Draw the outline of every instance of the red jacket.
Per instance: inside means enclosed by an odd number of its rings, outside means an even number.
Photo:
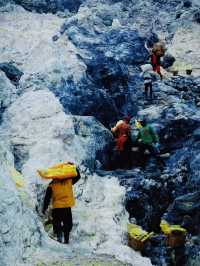
[[[154,71],[156,72],[161,76],[162,76],[160,66],[160,57],[158,56],[153,53],[152,52],[151,59],[151,63]]]

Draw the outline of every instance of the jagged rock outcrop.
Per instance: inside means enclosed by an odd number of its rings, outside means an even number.
[[[30,11],[35,11],[41,13],[55,13],[59,11],[63,11],[76,12],[83,1],[84,0],[78,0],[75,2],[72,0],[41,0],[43,1],[35,0],[12,0],[8,2],[19,4],[27,10]],[[6,4],[8,1],[1,0],[0,2],[0,6],[6,5]]]
[[[43,231],[41,223],[39,221],[37,216],[30,207],[27,206],[28,203],[23,196],[24,194],[17,189],[11,177],[11,170],[13,166],[14,160],[12,155],[9,149],[9,144],[1,140],[0,147],[0,201],[0,219],[1,225],[0,244],[1,248],[0,257],[0,265],[5,266],[17,265],[19,263],[40,246],[43,240]]]
[[[13,235],[19,236],[18,231],[22,225],[16,210],[20,210],[24,221],[30,225],[23,233],[16,251],[17,256],[22,259],[22,250],[30,251],[22,264],[32,265],[45,262],[49,266],[53,261],[60,263],[72,254],[76,258],[78,250],[82,256],[93,253],[103,258],[103,254],[113,255],[124,263],[135,265],[150,265],[150,260],[142,258],[126,246],[124,235],[127,215],[123,207],[125,205],[130,217],[134,217],[145,229],[160,233],[159,222],[171,204],[182,195],[195,192],[200,183],[199,168],[200,135],[199,92],[199,77],[187,76],[178,76],[171,78],[171,73],[166,73],[166,80],[154,83],[154,102],[148,106],[144,104],[142,92],[143,83],[140,77],[140,65],[148,61],[148,53],[144,46],[145,42],[150,46],[160,38],[165,40],[169,51],[176,58],[179,74],[184,75],[186,68],[192,63],[194,76],[199,74],[198,65],[200,61],[198,52],[199,34],[199,1],[136,1],[92,0],[72,2],[68,0],[64,1],[23,1],[17,0],[6,6],[6,1],[0,1],[0,16],[2,29],[0,33],[0,63],[5,62],[11,64],[24,73],[16,89],[2,72],[0,76],[1,82],[1,109],[4,113],[0,131],[3,139],[9,143],[7,148],[12,150],[17,168],[22,171],[28,182],[28,192],[34,206],[40,203],[41,197],[40,192],[44,193],[45,185],[36,174],[36,168],[45,167],[64,160],[72,160],[79,164],[84,179],[75,187],[78,203],[74,211],[75,226],[71,236],[71,244],[66,253],[54,242],[51,256],[49,246],[34,253],[27,246],[41,247],[41,236],[45,237],[44,232],[39,233],[38,220],[33,211],[24,207],[9,176],[7,177],[9,187],[4,190],[0,207],[13,206],[1,216],[4,225],[11,212],[16,213],[16,228],[8,221],[8,227],[2,227],[3,238],[8,233],[8,249],[5,251],[6,236],[1,245],[6,257],[1,254],[2,262],[12,265],[13,261],[9,260],[10,253],[14,248],[10,240]],[[112,140],[111,134],[94,117],[108,127],[114,122],[126,114],[130,114],[135,117],[144,115],[152,122],[160,134],[161,144],[161,151],[170,153],[164,170],[158,169],[155,158],[149,158],[145,170],[138,169],[136,164],[134,170],[126,171],[103,172],[99,170],[98,175],[92,174],[87,168],[91,170],[101,169],[108,161],[106,154],[108,146]],[[169,257],[166,252],[164,236],[158,236],[142,254],[151,258],[153,264],[163,266]],[[199,239],[197,235],[186,249],[191,258],[188,263],[199,263]],[[167,55],[162,64],[166,67],[171,66],[174,57]],[[63,11],[57,15],[41,13],[55,13]],[[11,196],[10,189],[14,192]]]
[[[1,55],[0,56],[0,62],[13,62],[15,66],[19,68],[24,74],[20,82],[21,88],[24,91],[34,85],[35,88],[53,86],[58,83],[61,83],[62,79],[66,79],[70,76],[77,81],[84,75],[86,67],[77,57],[77,50],[71,42],[67,40],[63,40],[55,45],[52,40],[52,36],[56,33],[64,22],[64,19],[58,17],[50,14],[42,15],[35,13],[31,13],[18,6],[11,5],[6,8],[1,8],[1,22],[2,28],[7,29],[0,33],[2,40],[0,46]],[[17,23],[17,30],[16,31],[16,25]]]
[[[0,63],[0,70],[4,72],[8,78],[8,79],[12,80],[11,81],[14,85],[18,85],[18,83],[20,79],[23,74],[23,72],[22,72],[11,63],[7,63],[3,62],[5,63]]]
[[[37,169],[47,167],[56,163],[59,161],[72,161],[78,164],[83,164],[91,169],[95,169],[96,159],[100,163],[106,160],[104,154],[104,150],[112,139],[111,133],[106,129],[92,117],[75,117],[67,115],[63,112],[62,107],[59,102],[53,94],[47,90],[40,90],[25,93],[9,107],[4,116],[4,121],[2,125],[3,130],[3,134],[8,136],[11,142],[11,146],[13,149],[15,158],[15,162],[19,170],[20,168],[27,177],[34,177]]]
[[[17,97],[17,91],[16,87],[12,84],[10,82],[7,78],[4,73],[0,71],[0,92],[1,96],[0,101],[0,109],[1,113],[0,116],[0,120],[1,122],[2,115],[4,111]]]

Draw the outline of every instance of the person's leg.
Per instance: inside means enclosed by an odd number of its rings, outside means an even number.
[[[156,148],[152,145],[149,145],[149,148],[148,148],[152,156],[154,156],[157,160],[157,162],[160,168],[162,168],[166,166],[165,162],[164,161],[160,156],[160,154]]]
[[[54,233],[57,237],[57,241],[60,242],[62,242],[62,222],[60,209],[53,209],[52,213],[53,223],[53,229]]]
[[[148,98],[148,84],[144,84],[144,92],[145,100],[149,99]]]
[[[125,154],[125,151],[120,151],[119,153],[118,151],[117,158],[117,169],[124,169]]]
[[[69,242],[69,236],[70,232],[72,229],[73,224],[72,219],[72,215],[71,208],[64,208],[63,211],[63,225],[64,235],[65,243],[68,244]]]
[[[152,83],[149,83],[150,96],[150,100],[154,99],[153,98],[153,92]]]
[[[147,148],[147,146],[145,144],[141,143],[139,143],[138,146],[139,149],[140,163],[142,167],[142,168],[146,168],[145,167],[147,160],[147,156],[145,155],[145,151]]]
[[[180,246],[182,247],[178,247],[174,249],[175,253],[175,266],[186,266],[186,259],[185,250],[185,246]]]
[[[133,144],[131,138],[129,137],[126,142],[125,145],[125,168],[127,169],[131,169],[133,164],[132,155],[132,148]]]

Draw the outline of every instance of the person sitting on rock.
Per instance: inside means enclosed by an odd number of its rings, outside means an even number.
[[[160,158],[159,139],[159,138],[154,129],[151,125],[147,124],[147,122],[145,118],[138,120],[140,123],[142,127],[139,130],[136,141],[137,141],[139,148],[139,152],[144,156],[146,151],[150,152],[150,154],[156,157],[159,163],[161,163],[162,166],[163,164],[163,162],[161,158]],[[142,157],[142,164],[145,164],[145,158],[146,157]]]
[[[54,233],[57,237],[57,241],[61,243],[62,243],[63,232],[64,234],[64,243],[68,244],[69,242],[69,235],[73,225],[71,207],[75,206],[75,199],[73,193],[73,187],[72,187],[80,178],[80,173],[78,169],[77,170],[77,176],[70,179],[61,179],[63,180],[54,179],[49,185],[46,191],[46,192],[42,211],[44,215],[49,205],[51,199],[52,197],[52,202],[53,208],[52,212],[53,224],[53,229]]]
[[[150,102],[153,98],[153,81],[156,77],[156,75],[151,64],[146,64],[142,66],[141,67],[142,71],[141,76],[143,78],[144,82],[144,92],[145,100],[150,100]]]
[[[131,128],[130,123],[131,117],[129,116],[122,120],[118,121],[115,127],[114,126],[111,130],[116,140],[116,151],[117,151],[119,156],[118,165],[121,168],[130,168],[131,166],[131,150],[132,146],[131,135]]]

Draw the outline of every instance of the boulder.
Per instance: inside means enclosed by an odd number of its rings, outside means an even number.
[[[41,245],[43,232],[41,225],[35,213],[31,209],[27,207],[27,203],[24,199],[22,190],[18,189],[12,179],[10,170],[14,165],[14,160],[12,155],[9,149],[9,144],[1,140],[0,145],[1,149],[0,150],[0,221],[1,225],[0,236],[0,244],[1,248],[0,255],[0,265],[10,266],[19,263],[24,259],[32,252]],[[31,194],[26,197],[31,199]]]
[[[0,70],[4,72],[8,78],[9,79],[15,84],[18,84],[20,79],[23,74],[23,72],[21,71],[15,66],[11,63],[6,63],[6,62],[4,63],[0,63]]]
[[[5,134],[6,135],[10,136],[11,144],[14,152],[15,160],[18,169],[22,169],[26,176],[35,178],[37,168],[45,168],[61,161],[72,161],[78,164],[83,164],[91,169],[94,169],[97,160],[103,163],[106,159],[105,150],[107,146],[112,139],[111,133],[92,117],[78,117],[65,114],[58,100],[49,90],[42,90],[41,91],[29,92],[25,93],[16,101],[10,107],[5,114],[3,126]]]
[[[1,109],[0,119],[1,121],[2,115],[4,111],[17,97],[17,90],[15,86],[8,80],[4,73],[0,71],[0,111]]]
[[[162,59],[162,60],[161,64],[164,69],[171,67],[174,63],[176,59],[175,58],[175,57],[169,54],[166,54]]]
[[[72,0],[52,0],[54,1],[45,0],[39,1],[41,0],[14,0],[15,3],[20,5],[24,7],[26,9],[30,11],[36,11],[40,13],[46,13],[50,12],[55,13],[58,11],[63,11],[68,10],[71,12],[76,12],[81,4],[83,0],[78,0],[75,2]]]

